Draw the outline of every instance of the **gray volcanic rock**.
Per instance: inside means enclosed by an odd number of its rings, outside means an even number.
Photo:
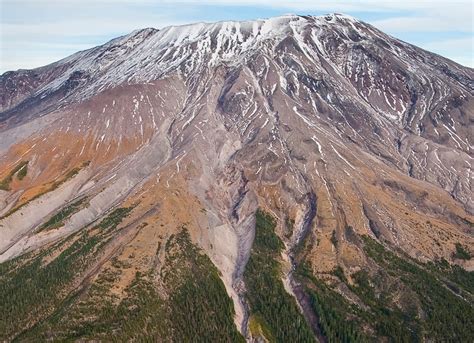
[[[2,179],[20,161],[29,161],[27,178],[13,180],[8,194],[0,198],[0,262],[62,239],[98,220],[119,204],[133,204],[142,217],[152,209],[172,222],[189,226],[193,240],[203,247],[221,272],[223,281],[236,306],[237,323],[245,333],[247,317],[242,276],[254,240],[255,210],[262,206],[280,220],[278,232],[285,242],[285,255],[289,264],[294,263],[295,249],[308,236],[317,236],[320,241],[308,254],[320,271],[330,272],[336,264],[355,269],[366,261],[354,233],[365,234],[390,243],[422,261],[444,258],[450,259],[457,240],[473,247],[472,225],[474,221],[473,174],[474,70],[455,63],[384,34],[372,26],[345,15],[335,14],[319,17],[293,15],[246,22],[224,22],[140,30],[35,70],[4,73],[0,78],[0,175]],[[64,221],[64,225],[47,233],[37,231],[39,226],[65,205],[82,196],[89,198],[88,205]],[[62,186],[50,190],[47,186],[87,160],[88,167]],[[295,286],[291,269],[285,276],[288,288]],[[463,266],[472,270],[472,262]]]

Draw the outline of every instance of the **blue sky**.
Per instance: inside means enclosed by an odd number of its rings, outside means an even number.
[[[324,1],[312,0],[157,0],[0,0],[0,73],[10,70],[34,68],[56,61],[77,51],[86,49],[103,43],[117,36],[128,33],[135,29],[150,27],[160,28],[171,25],[176,25],[199,21],[240,20],[263,18],[289,13],[319,15],[335,12],[345,13],[370,23],[396,37],[442,55],[466,66],[474,67],[474,39],[473,2],[469,0],[448,1],[426,0],[361,0],[357,1],[343,0]]]

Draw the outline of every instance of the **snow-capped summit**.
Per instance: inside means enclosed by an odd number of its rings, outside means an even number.
[[[474,70],[393,38],[365,23],[346,15],[332,14],[319,17],[290,15],[251,21],[228,21],[142,29],[38,69],[4,73],[0,80],[0,263],[29,252],[39,252],[38,267],[56,258],[82,233],[110,240],[100,246],[83,278],[108,269],[105,262],[120,254],[121,259],[112,260],[109,267],[124,266],[120,272],[103,278],[118,280],[110,299],[119,299],[130,289],[134,275],[150,275],[150,285],[162,280],[161,268],[173,259],[163,257],[174,249],[168,244],[184,227],[220,272],[211,275],[221,278],[236,310],[235,322],[245,335],[249,317],[244,274],[255,238],[255,212],[261,207],[276,219],[275,233],[284,243],[275,254],[284,259],[285,273],[281,273],[285,287],[304,308],[305,303],[292,272],[301,261],[315,275],[326,275],[328,280],[337,279],[343,265],[348,276],[363,267],[375,268],[363,245],[369,237],[421,261],[453,260],[458,241],[473,244],[474,202],[472,188],[472,127],[474,108]],[[128,216],[118,232],[109,229],[117,218],[117,209]],[[77,277],[70,287],[83,282]]]

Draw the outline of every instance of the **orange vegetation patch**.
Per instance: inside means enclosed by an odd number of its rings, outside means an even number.
[[[182,175],[172,176],[173,172],[172,167],[161,171],[159,179],[154,178],[144,183],[140,190],[126,200],[121,206],[126,207],[135,206],[133,212],[123,222],[121,226],[134,225],[133,234],[130,238],[106,264],[100,269],[112,271],[115,276],[111,291],[119,299],[123,297],[125,290],[135,278],[137,272],[146,273],[151,270],[159,272],[164,256],[164,246],[171,235],[179,232],[183,226],[187,228],[193,240],[199,242],[206,227],[204,226],[207,221],[206,216],[198,199],[188,191],[186,182]]]
[[[15,206],[9,211],[2,217],[6,217],[15,212],[32,200],[36,199],[43,195],[56,189],[61,185],[72,178],[78,174],[81,169],[86,167],[89,165],[89,161],[83,163],[79,166],[75,167],[70,170],[63,176],[59,179],[48,183],[30,188],[24,192],[18,200]]]

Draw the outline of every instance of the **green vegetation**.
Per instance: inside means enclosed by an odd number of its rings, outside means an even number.
[[[336,236],[336,232],[337,231],[333,230],[331,236],[330,242],[331,240],[331,243],[335,246],[333,247],[337,247],[338,243],[338,241]]]
[[[466,260],[470,260],[471,258],[471,256],[469,252],[464,248],[462,244],[458,243],[456,243],[455,248],[456,246],[456,251],[453,256],[454,258]]]
[[[125,217],[130,213],[133,208],[131,207],[124,207],[122,208],[117,208],[115,209],[106,216],[97,226],[97,227],[101,229],[105,232],[109,232],[115,228],[123,219]]]
[[[384,281],[389,282],[382,275],[378,275],[372,279],[366,271],[360,271],[352,275],[357,285],[349,287],[360,298],[364,304],[370,308],[370,312],[362,313],[362,317],[367,323],[371,323],[378,337],[386,337],[390,339],[396,337],[402,342],[420,341],[421,336],[416,305],[416,298],[413,297],[412,308],[407,307],[411,304],[406,304],[407,308],[400,309],[394,302],[394,297],[396,290],[396,285],[403,287],[402,285],[395,283],[393,288],[383,289],[379,291],[372,283],[381,282],[376,285],[381,287]],[[408,288],[402,291],[407,293],[401,296],[413,296]]]
[[[249,302],[251,311],[250,326],[253,334],[264,335],[266,339],[276,342],[314,342],[315,338],[304,318],[300,313],[295,301],[285,290],[281,278],[281,267],[278,259],[283,248],[283,244],[274,231],[276,223],[270,215],[258,209],[256,216],[256,234],[250,257],[244,275],[247,291],[247,298]]]
[[[358,305],[350,302],[334,290],[334,284],[324,282],[313,274],[307,264],[302,264],[297,268],[296,275],[310,298],[313,311],[318,317],[320,330],[329,342],[353,342],[386,340],[390,342],[448,341],[465,342],[474,340],[474,308],[473,304],[474,274],[444,260],[436,263],[421,264],[401,252],[397,254],[387,249],[381,244],[367,236],[363,236],[364,250],[371,261],[372,268],[358,271],[350,276],[354,283],[349,283],[340,267],[336,268],[333,273],[357,301]]]
[[[9,216],[17,211],[32,201],[38,198],[47,193],[55,190],[61,185],[78,174],[81,169],[88,166],[90,163],[90,161],[85,161],[87,162],[82,163],[80,167],[76,167],[66,173],[66,174],[62,179],[52,182],[48,187],[31,198],[27,201],[13,208],[0,218],[1,219],[5,218]],[[1,190],[1,183],[0,188]],[[28,161],[25,162],[28,163]],[[9,186],[9,181],[8,184]]]
[[[7,314],[0,317],[0,340],[9,340],[24,330],[32,326],[37,322],[50,315],[54,309],[63,306],[63,302],[70,296],[71,286],[76,276],[85,270],[99,250],[108,240],[111,232],[131,209],[118,209],[112,213],[115,219],[111,222],[107,217],[97,226],[106,229],[95,233],[90,230],[82,231],[71,236],[54,246],[35,255],[26,255],[1,264],[0,265],[0,313]],[[51,258],[55,253],[59,254]]]
[[[400,257],[391,252],[369,237],[364,236],[365,250],[368,256],[381,267],[386,275],[377,275],[373,277],[366,273],[360,273],[357,277],[357,285],[354,289],[366,304],[370,305],[372,309],[379,306],[380,311],[376,311],[378,320],[377,325],[377,333],[391,335],[397,333],[408,339],[425,337],[437,341],[447,341],[466,342],[474,340],[474,307],[471,302],[455,293],[457,287],[448,286],[436,272],[430,271],[430,265],[424,266],[418,264],[406,256]],[[387,300],[391,293],[378,295],[375,302],[375,289],[370,283],[377,284],[376,279],[381,283],[388,279],[387,275],[390,275],[400,282],[398,285],[404,287],[404,293],[415,295],[408,303],[418,303],[422,312],[408,309],[401,311],[394,309],[389,311]],[[462,280],[462,284],[472,284],[473,273],[465,274],[455,268],[447,277],[452,277],[450,281],[452,284],[456,280]],[[383,311],[389,312],[389,316],[382,317],[378,316]]]
[[[24,177],[26,177],[28,169],[28,163],[26,160],[26,162],[19,170],[17,174],[17,177],[20,181],[24,179]]]
[[[264,337],[270,342],[274,342],[276,341],[271,332],[269,327],[265,324],[265,320],[260,316],[257,314],[251,314],[249,318],[249,328],[250,334],[254,337]]]
[[[0,181],[0,190],[10,191],[10,184],[13,180],[13,176],[14,177],[16,173],[17,179],[21,181],[27,174],[27,166],[29,162],[30,161],[22,161],[17,165],[12,169],[12,170],[5,178]]]
[[[445,259],[443,259],[434,263],[430,262],[427,265],[431,272],[435,273],[440,279],[445,281],[448,286],[452,289],[459,292],[463,291],[470,293],[471,297],[474,295],[474,272],[469,272],[457,265],[452,265],[448,263]]]
[[[209,258],[192,243],[186,227],[168,239],[163,249],[157,248],[156,254],[164,251],[164,260],[159,269],[152,268],[143,272],[129,270],[123,293],[117,293],[115,286],[121,282],[125,269],[132,268],[132,263],[114,258],[92,278],[86,277],[100,257],[104,247],[118,232],[118,226],[133,208],[117,208],[90,228],[81,231],[43,250],[0,264],[0,312],[9,315],[0,316],[0,341],[87,341],[92,340],[107,341],[244,342],[233,321],[235,311],[218,271]],[[394,252],[366,235],[359,239],[371,266],[350,275],[340,267],[335,268],[328,276],[328,281],[312,273],[309,263],[301,262],[294,274],[307,300],[305,309],[314,311],[317,328],[327,342],[418,342],[422,341],[445,342],[474,342],[474,274],[444,260],[423,264],[400,252]],[[282,267],[279,261],[284,245],[275,233],[276,221],[268,214],[259,210],[256,215],[256,236],[244,275],[250,312],[249,327],[252,336],[274,342],[312,342],[316,339],[292,296],[286,292],[282,280]],[[46,228],[58,226],[87,200],[82,199],[62,209],[48,221]]]
[[[76,293],[60,306],[53,315],[32,330],[22,336],[21,340],[33,340],[39,337],[43,340],[54,338],[55,341],[70,341],[80,339],[89,339],[119,342],[132,341],[158,341],[166,335],[166,320],[163,303],[150,279],[150,275],[143,275],[137,272],[133,281],[125,290],[126,296],[121,300],[110,291],[117,274],[109,270],[105,270],[99,276],[96,282],[91,285],[86,294],[80,297]]]
[[[36,320],[47,315],[52,308],[59,305],[65,296],[65,288],[73,279],[75,273],[81,270],[86,261],[86,257],[91,254],[97,240],[87,234],[84,234],[66,249],[55,259],[50,263],[43,265],[43,259],[46,255],[38,256],[31,261],[27,261],[21,268],[10,268],[11,264],[19,261],[15,260],[2,265],[2,278],[0,282],[0,296],[3,300],[0,304],[0,311],[11,314],[4,317],[0,323],[0,332],[3,333],[2,339],[6,339],[15,333],[28,326]],[[4,269],[10,269],[10,272],[3,273]]]
[[[82,208],[83,208],[87,199],[88,198],[84,197],[69,205],[63,208],[42,225],[38,230],[38,232],[55,229],[63,226],[66,219],[67,219]]]
[[[341,281],[346,282],[347,282],[347,280],[343,270],[342,267],[338,266],[334,269],[333,274],[334,275],[340,279]]]
[[[207,256],[191,243],[187,230],[183,229],[180,233],[170,238],[165,246],[166,256],[162,278],[171,294],[167,305],[168,309],[173,341],[180,342],[189,342],[198,340],[204,342],[244,342],[243,338],[237,330],[233,321],[234,315],[233,301],[228,297],[224,285],[219,276],[219,272]]]
[[[354,342],[363,342],[369,340],[361,331],[362,320],[356,318],[360,313],[360,309],[356,306],[350,303],[338,293],[333,290],[322,281],[313,275],[307,264],[303,264],[298,267],[296,272],[299,279],[304,282],[306,292],[308,293],[311,303],[311,308],[318,317],[320,330],[329,343],[336,342],[343,342],[347,343]]]
[[[61,185],[75,176],[84,168],[90,165],[90,161],[87,161],[82,163],[79,167],[75,167],[67,172],[64,176],[64,177],[59,180],[54,181],[49,188],[45,191],[39,194],[32,199],[30,201],[48,192],[50,192],[56,189]]]
[[[288,239],[290,239],[293,234],[295,223],[296,222],[292,219],[288,217],[287,217],[285,221],[285,237]]]
[[[117,259],[112,259],[112,264],[100,272],[93,283],[71,293],[56,303],[55,310],[33,327],[16,338],[20,341],[58,341],[93,340],[119,342],[133,341],[168,342],[245,342],[233,323],[234,312],[233,303],[227,294],[217,270],[208,257],[191,243],[188,232],[184,229],[168,240],[166,247],[166,263],[161,271],[160,287],[156,282],[156,274],[153,268],[146,273],[136,272],[133,281],[125,289],[122,298],[112,291],[119,280],[123,270],[132,266]],[[93,228],[94,233],[98,229],[101,237],[108,237],[114,228],[131,209],[121,208],[112,212]],[[170,295],[163,299],[163,291]],[[101,245],[95,244],[94,250]],[[67,270],[73,270],[70,265]]]

